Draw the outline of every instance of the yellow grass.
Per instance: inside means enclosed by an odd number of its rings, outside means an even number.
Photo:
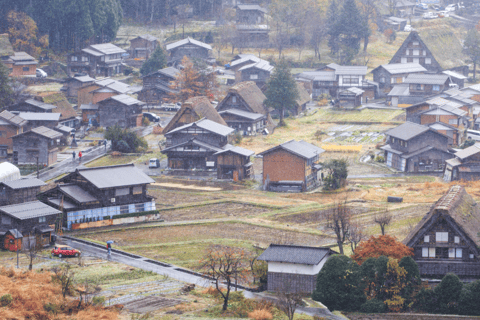
[[[321,148],[327,151],[332,152],[359,152],[361,151],[363,146],[361,145],[322,145]]]

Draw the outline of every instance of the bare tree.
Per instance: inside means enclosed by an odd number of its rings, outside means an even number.
[[[61,285],[62,294],[65,299],[67,293],[71,293],[75,282],[75,273],[71,270],[71,266],[67,264],[65,265],[60,267],[56,267],[52,268],[52,272],[54,273],[53,280]]]
[[[326,227],[334,231],[336,237],[336,241],[339,248],[340,254],[344,254],[343,246],[347,239],[347,237],[350,231],[351,221],[351,216],[352,214],[350,208],[347,207],[347,197],[345,193],[345,200],[341,201],[335,203],[333,209],[327,210],[325,215],[326,221]]]
[[[386,226],[390,224],[393,218],[392,214],[391,213],[388,208],[388,205],[386,205],[383,211],[382,209],[381,212],[375,214],[374,221],[376,223],[380,225],[382,235],[385,235],[385,230]]]
[[[302,303],[302,298],[306,295],[304,294],[289,290],[288,286],[281,289],[282,290],[277,290],[277,302],[276,302],[278,309],[285,313],[289,320],[293,320],[295,312],[298,306]]]
[[[227,310],[230,293],[233,283],[241,282],[245,281],[245,275],[244,271],[246,256],[245,251],[241,249],[224,246],[211,246],[206,250],[200,267],[203,272],[214,279],[216,289],[224,300],[222,310],[225,311]],[[221,290],[221,285],[223,281],[226,287],[226,292]]]
[[[363,233],[364,228],[357,222],[353,223],[351,223],[350,228],[350,230],[347,236],[347,237],[350,242],[352,252],[354,252],[360,242],[366,239],[366,236],[364,232]]]
[[[29,270],[32,270],[33,268],[34,259],[36,258],[38,254],[43,248],[42,242],[41,241],[41,237],[38,235],[34,234],[34,236],[29,236],[27,242],[27,246],[24,247],[24,252],[27,257],[29,260]]]

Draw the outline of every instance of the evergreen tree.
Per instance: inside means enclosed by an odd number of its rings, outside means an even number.
[[[6,66],[2,63],[0,61],[0,110],[2,111],[8,106],[14,102],[13,95],[13,91],[11,87],[11,81],[9,77],[9,71]]]
[[[152,54],[149,58],[149,59],[144,62],[140,70],[140,73],[144,76],[161,69],[165,68],[167,64],[167,59],[166,54],[163,48],[159,45],[158,45],[154,52]]]
[[[337,54],[340,48],[339,39],[339,17],[338,4],[335,0],[331,0],[327,13],[327,20],[326,25],[327,23],[328,46],[329,46],[332,54]]]
[[[474,82],[476,79],[476,67],[479,62],[480,64],[480,35],[479,30],[478,32],[476,28],[471,28],[467,33],[467,35],[464,42],[464,50],[465,54],[467,54],[472,62],[474,67],[473,70],[473,76]]]
[[[279,63],[275,68],[270,78],[267,83],[267,88],[265,92],[266,99],[264,102],[265,106],[269,108],[273,108],[279,112],[280,118],[279,126],[285,126],[284,117],[284,111],[295,107],[299,95],[296,83],[291,74],[290,69],[287,63],[284,59],[281,59]]]
[[[480,279],[473,282],[465,285],[460,295],[459,304],[459,313],[463,315],[469,315],[480,316]]]
[[[327,172],[327,175],[324,180],[324,185],[323,190],[336,190],[344,186],[345,186],[348,173],[348,167],[347,169],[348,164],[345,159],[331,159],[323,165]]]
[[[421,280],[418,266],[411,256],[405,256],[400,260],[399,266],[405,269],[406,273],[406,285],[402,292],[402,296],[405,300],[405,305],[409,305],[413,299],[414,292],[419,289],[421,284]]]
[[[452,273],[447,273],[443,278],[439,285],[434,289],[434,293],[437,299],[436,307],[438,312],[445,314],[456,314],[458,310],[458,304],[463,285],[458,276]]]
[[[340,18],[337,29],[340,36],[340,45],[345,57],[344,56],[345,63],[350,63],[360,50],[360,42],[365,32],[365,30],[362,16],[356,5],[355,0],[345,0],[345,1],[340,14]]]

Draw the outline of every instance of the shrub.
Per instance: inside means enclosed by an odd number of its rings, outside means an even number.
[[[44,305],[44,310],[50,313],[52,313],[56,315],[58,312],[58,306],[56,304],[52,303],[49,302]]]
[[[239,131],[237,131],[234,136],[233,138],[233,142],[234,144],[238,144],[241,143],[241,142],[243,138],[243,134]]]
[[[6,294],[0,297],[0,304],[2,307],[6,307],[6,306],[10,305],[13,300],[12,295],[10,294]]]
[[[103,296],[94,296],[92,299],[92,304],[95,305],[103,305],[105,301],[105,297]]]
[[[461,293],[459,301],[459,313],[463,315],[471,315],[480,316],[480,279],[473,282],[465,285]]]
[[[437,306],[438,310],[442,313],[455,314],[458,308],[458,303],[463,286],[463,285],[458,276],[452,273],[447,273],[443,278],[439,285],[434,289],[434,292],[437,297],[438,301]]]
[[[111,219],[111,216],[107,215],[108,216],[104,216],[103,219],[103,220],[107,220]]]
[[[272,313],[267,310],[263,309],[259,310],[255,310],[249,313],[248,314],[248,318],[258,320],[266,320],[273,319]]]
[[[384,302],[380,300],[376,299],[372,299],[365,302],[365,303],[360,306],[360,311],[364,313],[382,313],[386,311],[386,306]]]
[[[376,156],[375,159],[376,162],[384,163],[385,162],[385,158],[384,157],[379,155],[380,156]]]
[[[150,124],[150,120],[148,118],[144,117],[143,118],[142,122],[143,126],[149,126]]]

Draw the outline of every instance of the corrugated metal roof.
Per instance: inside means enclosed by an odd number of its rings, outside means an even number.
[[[98,105],[89,103],[90,104],[82,104],[80,107],[81,110],[98,110]]]
[[[89,49],[90,48],[85,48],[81,50],[86,53],[94,56],[99,57],[103,56],[104,54],[95,50]]]
[[[262,60],[262,59],[259,58],[252,54],[248,54],[246,55],[242,55],[242,57],[238,59],[234,60],[230,62],[230,66],[233,67],[239,64],[241,64],[250,61],[256,63]]]
[[[438,130],[443,131],[448,131],[450,130],[459,131],[459,129],[444,123],[440,122],[434,122],[436,123],[428,124],[429,127],[438,131]]]
[[[170,147],[163,150],[162,149],[162,153],[166,153],[166,152],[186,145],[193,144],[201,147],[205,149],[210,150],[209,149],[215,152],[218,152],[223,150],[223,149],[213,145],[211,145],[206,142],[198,140],[198,139],[193,138],[189,140]],[[189,149],[188,152],[196,152],[193,150]]]
[[[240,4],[239,4],[234,8],[237,8],[241,10],[253,10],[260,11],[264,13],[267,13],[267,10],[258,5]]]
[[[300,141],[291,140],[280,145],[262,152],[258,155],[263,155],[271,152],[275,150],[280,148],[286,150],[306,159],[310,159],[315,157],[319,155],[325,151],[323,149],[302,140]]]
[[[46,216],[59,214],[61,212],[39,201],[31,201],[33,202],[28,202],[0,207],[0,211],[12,217],[20,220],[24,220],[33,218]]]
[[[367,73],[367,66],[343,66],[333,63],[327,65],[327,67],[334,69],[336,75],[366,75]]]
[[[263,114],[249,112],[242,110],[234,108],[226,110],[219,112],[220,116],[221,115],[225,113],[229,113],[230,114],[235,115],[249,119],[254,120],[256,120],[260,118],[265,117]]]
[[[455,156],[460,159],[463,160],[473,155],[480,153],[480,147],[479,143],[459,151],[455,153]]]
[[[454,78],[460,79],[463,80],[467,79],[468,77],[465,76],[459,73],[458,73],[450,70],[446,70],[441,72],[443,73]]]
[[[430,130],[429,127],[411,122],[406,122],[398,126],[387,131],[386,130],[386,134],[392,137],[407,141],[413,138]]]
[[[246,65],[240,68],[239,71],[248,70],[246,69],[255,68],[260,69],[269,72],[271,72],[274,68],[275,67],[271,66],[269,62],[264,60],[259,60],[261,61],[252,64]]]
[[[76,206],[73,202],[66,200],[68,199],[64,199],[62,204],[62,199],[56,198],[49,198],[46,200],[50,203],[55,205],[59,207],[62,205],[64,209],[72,209],[77,208],[77,204]]]
[[[38,107],[47,111],[52,109],[56,108],[56,106],[51,104],[45,103],[41,101],[39,101],[35,99],[29,99],[24,101],[26,104]]]
[[[392,74],[412,73],[417,72],[425,72],[428,70],[421,65],[417,63],[397,63],[395,64],[388,64],[380,65],[391,74]]]
[[[336,79],[335,72],[333,71],[307,71],[299,74],[298,77],[302,77],[315,81],[335,81]]]
[[[54,127],[54,130],[58,131],[64,134],[69,134],[75,129],[67,126],[61,125],[56,125],[58,126]]]
[[[111,54],[122,53],[126,53],[126,51],[125,50],[120,48],[117,46],[110,43],[102,43],[104,44],[100,44],[90,45],[89,48],[93,49],[106,55]]]
[[[125,165],[111,166],[91,168],[78,168],[77,170],[78,174],[100,189],[111,188],[135,185],[149,184],[155,182],[154,180],[149,177],[141,170],[137,168],[132,164]]]
[[[234,146],[218,152],[213,155],[217,155],[228,152],[232,152],[240,155],[248,157],[253,155],[255,154],[253,151],[243,148],[236,146]]]
[[[29,121],[59,121],[61,114],[59,113],[47,113],[27,112],[20,112],[19,115],[22,119]]]
[[[108,99],[111,99],[121,103],[125,105],[134,105],[136,104],[141,105],[146,104],[134,98],[124,94],[120,94],[120,95],[113,96]],[[102,103],[102,102],[103,101],[99,102]],[[105,101],[107,100],[102,100]]]
[[[470,89],[480,92],[480,84],[475,84],[473,85],[472,85],[468,87],[463,88],[462,91],[466,89]]]
[[[55,139],[63,137],[61,133],[54,130],[48,128],[44,126],[39,126],[41,127],[37,127],[30,130],[32,131],[27,131],[14,136],[11,138],[31,133],[34,133],[50,139]]]
[[[166,50],[169,51],[178,47],[188,44],[193,44],[204,48],[210,50],[212,50],[212,47],[209,45],[200,41],[198,41],[189,37],[186,37],[188,38],[169,44],[166,45]]]
[[[364,90],[354,87],[352,87],[345,90],[346,91],[347,91],[355,94],[356,96],[361,95],[364,93]]]
[[[397,85],[392,88],[392,89],[388,94],[388,96],[409,96],[410,94],[408,85]]]
[[[35,61],[36,64],[37,62],[34,57],[31,56],[25,52],[15,52],[14,55],[10,56],[10,60],[11,58],[14,62],[25,61]]]
[[[27,122],[26,120],[6,110],[4,110],[4,111],[0,113],[0,118],[6,121],[8,122],[6,123],[12,124],[16,126],[20,127],[24,126]]]
[[[70,184],[72,185],[59,185],[58,187],[60,191],[74,200],[80,203],[96,202],[98,199],[87,191],[83,189],[79,186],[75,184]]]
[[[216,133],[223,136],[226,136],[230,134],[235,130],[232,128],[207,119],[202,119],[195,122],[181,126],[170,131],[167,133],[169,134],[188,128],[192,126],[196,126],[204,129],[211,132]]]
[[[332,253],[331,249],[325,248],[310,247],[304,246],[285,245],[281,245],[271,244],[258,258],[258,260],[270,262],[278,262],[299,264],[312,265],[316,265],[320,263],[325,257]]]
[[[173,78],[177,78],[177,77],[180,72],[181,71],[173,67],[169,67],[162,69],[158,70],[158,72],[171,77]]]
[[[83,83],[87,82],[91,82],[95,81],[95,79],[88,76],[80,76],[76,77],[71,78],[73,79]]]
[[[442,85],[448,80],[449,76],[445,74],[411,74],[409,75],[408,75],[404,82],[404,83],[413,84],[427,84],[438,85]]]
[[[15,180],[3,182],[1,182],[10,188],[13,189],[20,189],[27,188],[44,186],[47,185],[43,181],[36,178],[27,178],[23,179]]]

